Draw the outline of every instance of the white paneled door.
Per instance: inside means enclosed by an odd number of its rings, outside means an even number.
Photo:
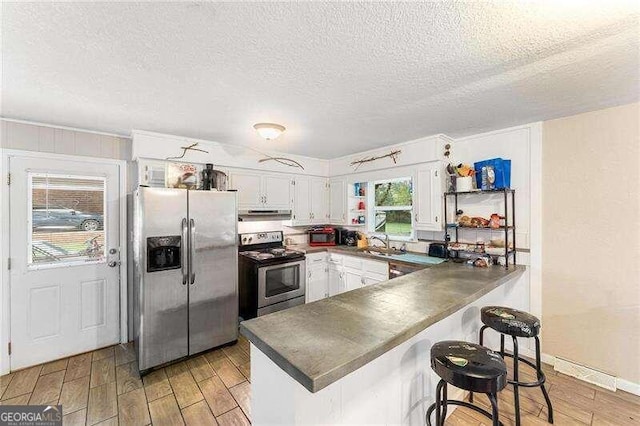
[[[10,218],[11,354],[11,369],[13,370],[114,344],[119,341],[120,333],[120,198],[119,165],[115,164],[52,159],[9,157],[10,185]]]

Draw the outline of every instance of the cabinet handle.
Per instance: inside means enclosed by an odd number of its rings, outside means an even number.
[[[264,202],[266,205],[267,201],[267,197],[265,194],[264,198]]]
[[[417,212],[415,215],[415,220],[418,221],[419,220],[418,217],[419,217]]]
[[[437,224],[438,220],[438,216],[435,216],[435,221]]]

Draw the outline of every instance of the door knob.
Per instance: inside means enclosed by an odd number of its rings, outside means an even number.
[[[108,266],[113,268],[114,267],[118,266],[120,262],[114,261],[110,261],[108,264]]]

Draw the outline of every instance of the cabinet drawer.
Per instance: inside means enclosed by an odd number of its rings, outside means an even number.
[[[388,263],[386,262],[368,260],[364,260],[364,264],[363,265],[365,273],[370,272],[376,274],[381,274],[387,276],[388,274]]]
[[[363,261],[363,259],[358,257],[352,256],[344,256],[343,265],[346,267],[357,269],[362,269]]]
[[[306,257],[307,263],[311,264],[315,264],[325,262],[327,257],[327,253],[325,252],[320,252],[318,253],[311,253],[306,255]]]
[[[333,264],[342,265],[343,260],[343,256],[339,254],[330,252],[328,257],[329,263]]]
[[[383,274],[375,273],[364,273],[364,278],[366,282],[366,284],[370,284],[374,283],[383,282],[388,280],[388,273]]]

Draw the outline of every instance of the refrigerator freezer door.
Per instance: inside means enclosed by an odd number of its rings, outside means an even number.
[[[184,254],[187,247],[186,232],[183,233],[183,219],[187,219],[187,191],[178,189],[139,188],[135,214],[136,242],[136,270],[138,278],[135,284],[135,293],[134,317],[137,321],[136,344],[139,366],[141,371],[188,355],[188,287],[183,263],[188,259]],[[176,250],[148,250],[150,242],[156,246],[161,245],[163,240],[163,236],[173,247],[179,240],[180,256],[179,266],[171,265],[166,269],[150,267],[165,263],[171,255],[171,262],[176,262]],[[152,260],[147,256],[150,251],[157,257]]]
[[[237,207],[236,192],[189,191],[189,213],[191,248],[189,291],[189,353],[194,354],[236,340],[238,336],[238,298]]]

